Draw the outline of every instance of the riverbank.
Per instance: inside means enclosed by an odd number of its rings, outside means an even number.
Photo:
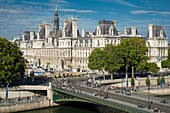
[[[27,102],[16,103],[12,103],[4,105],[1,105],[0,108],[0,113],[8,113],[15,112],[24,111],[38,109],[51,107],[56,106],[57,106],[60,104],[52,103],[50,99],[45,99],[47,100],[39,100]]]

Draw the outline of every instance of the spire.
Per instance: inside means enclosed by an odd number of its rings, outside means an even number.
[[[58,16],[58,8],[55,8],[54,16]]]
[[[59,29],[59,21],[58,12],[58,8],[56,8],[54,12],[54,21],[53,28],[53,32],[57,32]]]

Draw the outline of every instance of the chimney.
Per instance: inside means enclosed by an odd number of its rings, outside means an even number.
[[[82,37],[85,37],[85,33],[83,28],[82,31]]]
[[[37,40],[41,39],[39,37],[39,31],[37,34]]]
[[[127,30],[125,26],[124,29],[124,34],[127,35]]]
[[[131,27],[132,33],[132,35],[135,35],[133,36],[137,35],[136,32],[137,31],[136,27]]]
[[[113,20],[114,25],[116,28],[116,20]]]
[[[72,18],[72,35],[73,37],[77,37],[77,18]]]
[[[47,38],[50,33],[50,24],[46,23],[45,24],[45,38]]]
[[[151,24],[149,24],[149,38],[152,38],[153,36],[153,25]]]
[[[35,32],[34,31],[30,31],[30,40],[33,40],[34,38],[34,34]]]

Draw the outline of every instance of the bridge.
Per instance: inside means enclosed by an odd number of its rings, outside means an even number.
[[[93,96],[86,93],[78,93],[72,92],[72,91],[68,89],[64,89],[56,87],[51,88],[53,89],[53,102],[57,103],[61,102],[72,101],[77,101],[91,103],[99,105],[101,105],[112,108],[127,112],[132,113],[147,113],[147,112],[149,113],[149,111],[145,110],[146,109],[142,109],[135,107],[137,108],[130,106],[126,105],[111,101],[110,99],[104,99],[100,97]]]
[[[45,91],[46,93],[47,98],[50,100],[51,104],[56,104],[64,102],[77,101],[81,102],[92,103],[97,105],[101,105],[112,108],[127,112],[134,113],[152,112],[150,111],[145,108],[139,108],[136,106],[140,103],[146,106],[147,106],[147,101],[133,98],[113,93],[109,92],[110,98],[106,99],[103,98],[98,96],[93,96],[94,91],[95,92],[98,94],[100,93],[100,89],[89,88],[89,87],[78,85],[78,84],[74,86],[80,90],[81,90],[81,93],[75,92],[72,91],[71,88],[67,87],[63,88],[60,86],[59,87],[56,85],[61,85],[56,82],[54,83],[49,83],[49,86],[18,86],[20,87],[14,90],[19,91],[41,91]],[[166,106],[161,104],[153,103],[152,104],[152,108],[157,107],[166,112],[169,111],[169,107]],[[17,94],[20,95],[20,93]],[[13,90],[15,89],[10,89]],[[83,92],[85,91],[86,93]],[[73,83],[72,85],[74,85]]]

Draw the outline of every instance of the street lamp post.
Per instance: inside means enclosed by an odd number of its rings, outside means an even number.
[[[149,110],[151,106],[150,105],[150,86],[148,86],[148,110]]]
[[[161,72],[160,81],[160,86],[162,89],[162,74]]]
[[[123,85],[124,79],[122,75],[122,77],[122,95],[123,93]]]
[[[100,80],[100,98],[101,96],[101,78]]]

